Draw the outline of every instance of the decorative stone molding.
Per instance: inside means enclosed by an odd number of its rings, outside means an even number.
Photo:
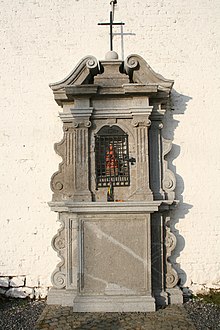
[[[124,68],[126,73],[129,75],[131,82],[136,83],[148,84],[157,85],[158,91],[159,91],[166,93],[168,97],[169,96],[171,89],[173,85],[174,81],[166,79],[161,75],[155,72],[149,65],[141,56],[135,54],[131,54],[133,55],[130,55],[126,58]]]
[[[91,126],[90,116],[91,116],[93,109],[92,107],[84,109],[78,108],[69,109],[69,113],[63,113],[59,115],[64,123],[64,136],[61,142],[55,144],[55,152],[62,157],[62,161],[59,166],[59,170],[51,177],[51,188],[54,193],[53,200],[65,199],[86,200],[91,200],[91,195],[88,184],[89,167],[87,155],[88,153],[88,140],[89,136],[88,130]]]
[[[171,151],[172,147],[172,142],[173,141],[162,138],[163,150],[163,176],[162,187],[166,194],[166,199],[170,200],[174,200],[175,198],[175,193],[174,191],[176,187],[176,178],[174,174],[168,167],[168,162],[165,158],[166,155]]]
[[[150,127],[151,123],[152,122],[148,119],[147,119],[136,118],[132,120],[132,125],[135,127],[140,127],[138,126],[146,127]]]
[[[63,221],[61,220],[60,219],[61,225],[61,226],[58,230],[58,232],[54,237],[52,241],[52,246],[55,251],[56,251],[58,256],[61,260],[57,266],[51,277],[51,279],[52,283],[55,288],[60,289],[64,288],[66,285],[66,277],[65,272],[66,268],[65,261],[65,255],[66,249],[65,234],[64,229],[65,225]]]
[[[50,86],[53,91],[57,91],[62,89],[67,86],[74,85],[79,85],[83,84],[88,83],[90,79],[99,73],[100,73],[100,67],[99,63],[95,57],[90,55],[83,58],[82,58],[76,66],[73,71],[72,70],[68,76],[67,76],[62,80],[58,82],[50,84]]]
[[[129,75],[130,78],[132,78],[133,72],[134,70],[138,69],[139,64],[138,60],[135,56],[131,55],[127,57],[124,62],[124,68],[125,72]]]
[[[166,235],[165,239],[166,253],[166,288],[174,288],[177,284],[179,279],[178,275],[176,271],[169,260],[169,258],[171,255],[176,246],[176,239],[175,235],[171,232],[169,224],[170,218],[167,214],[165,217],[165,229]]]

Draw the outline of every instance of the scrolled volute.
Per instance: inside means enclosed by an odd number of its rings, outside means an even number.
[[[176,178],[174,174],[171,170],[167,169],[166,168],[165,175],[165,176],[163,180],[163,188],[165,192],[169,192],[174,191],[174,190],[176,187]]]
[[[167,267],[166,282],[166,286],[168,289],[171,288],[175,287],[177,285],[179,278],[177,273],[176,270],[173,269],[171,265],[168,264]]]
[[[99,63],[95,57],[91,56],[91,58],[90,56],[86,62],[86,66],[89,70],[92,75],[93,76],[97,75],[99,72],[100,74]]]
[[[59,271],[55,271],[57,272],[53,273],[51,280],[54,287],[58,289],[62,289],[65,288],[66,284],[66,276],[63,272]]]
[[[133,73],[133,71],[138,69],[139,65],[139,62],[137,58],[133,55],[129,56],[125,59],[124,64],[124,69],[127,74],[131,77]]]

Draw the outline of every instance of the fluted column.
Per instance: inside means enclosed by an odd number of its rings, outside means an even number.
[[[134,115],[133,118],[134,118],[132,123],[134,127],[135,138],[136,150],[136,190],[135,197],[141,200],[153,200],[153,196],[150,189],[149,180],[149,162],[148,139],[148,129],[151,123],[148,118],[149,114],[146,114],[144,117],[142,113],[142,116]]]
[[[92,112],[92,108],[83,109],[81,108],[75,108],[71,110],[73,118],[72,122],[73,128],[73,159],[72,157],[73,165],[73,199],[79,201],[91,201],[91,195],[89,181],[89,128],[91,127],[90,116]]]

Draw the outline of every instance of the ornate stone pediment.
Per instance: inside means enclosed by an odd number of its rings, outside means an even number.
[[[53,91],[55,100],[58,104],[62,106],[64,101],[70,99],[69,95],[77,94],[77,92],[74,92],[71,88],[70,93],[68,88],[73,86],[81,89],[77,90],[82,94],[85,90],[85,94],[88,94],[88,88],[84,89],[83,88],[84,85],[89,85],[93,84],[93,80],[95,75],[96,75],[100,72],[100,68],[99,63],[94,56],[86,56],[80,60],[80,61],[76,66],[70,73],[70,74],[60,81],[55,83],[51,83],[49,86]],[[92,94],[94,92],[90,89]]]
[[[58,82],[50,84],[51,89],[53,90],[55,99],[60,106],[61,104],[67,100],[74,100],[74,97],[78,95],[87,95],[98,94],[102,95],[109,94],[131,94],[154,95],[158,97],[168,98],[173,85],[173,80],[166,79],[161,75],[155,72],[141,56],[133,54],[127,57],[125,61],[121,61],[117,59],[108,59],[99,61],[93,56],[87,56],[82,59],[70,73],[69,75],[62,80]]]
[[[92,83],[93,78],[98,72],[99,74],[99,67],[97,59],[93,56],[88,55],[81,59],[74,69],[72,70],[68,76],[67,76],[62,80],[58,82],[50,84],[50,86],[53,91],[57,91],[63,89],[68,86],[73,85],[77,85],[88,84]]]
[[[147,85],[152,85],[156,86],[158,91],[162,91],[167,93],[171,93],[170,92],[174,83],[174,81],[165,78],[161,75],[155,72],[150,66],[141,56],[134,54],[132,54],[127,57],[124,63],[124,68],[126,73],[129,75],[131,83],[135,83]]]

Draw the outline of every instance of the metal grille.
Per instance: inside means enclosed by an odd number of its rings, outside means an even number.
[[[95,137],[95,145],[96,167],[96,187],[104,187],[109,186],[109,183],[112,182],[114,186],[130,186],[129,166],[128,141],[128,137],[126,133],[121,129],[117,126],[104,126],[98,133]]]

